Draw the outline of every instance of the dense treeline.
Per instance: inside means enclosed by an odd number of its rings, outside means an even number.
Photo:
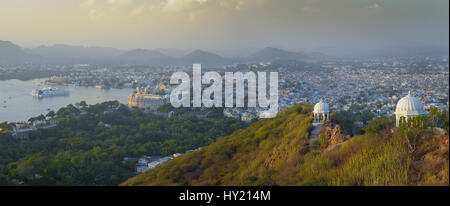
[[[41,129],[31,132],[28,139],[18,139],[13,137],[8,133],[0,133],[0,185],[16,184],[21,181],[26,185],[117,185],[135,174],[135,168],[136,160],[124,161],[124,157],[139,157],[145,155],[168,155],[176,153],[181,153],[210,144],[218,139],[246,126],[244,123],[217,115],[215,110],[206,118],[199,118],[186,112],[178,113],[172,118],[144,113],[138,109],[130,109],[116,102],[108,102],[89,106],[82,101],[79,108],[72,105],[62,108],[55,113],[51,112],[46,116],[52,116],[59,122],[55,128]]]
[[[448,111],[439,112],[430,116],[418,117],[396,129],[392,117],[381,117],[375,118],[362,130],[363,134],[355,136],[338,147],[328,151],[321,151],[309,146],[308,136],[311,129],[311,107],[307,105],[297,105],[278,114],[276,118],[258,121],[247,128],[237,132],[195,152],[180,156],[165,164],[130,179],[121,185],[449,185],[449,145],[448,126],[442,130],[436,129],[433,125],[443,125],[448,122]]]

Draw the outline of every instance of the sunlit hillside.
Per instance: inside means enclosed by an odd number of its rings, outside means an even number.
[[[312,108],[307,105],[297,105],[280,113],[276,118],[258,121],[249,127],[238,131],[198,151],[178,157],[163,165],[132,178],[121,185],[448,185],[449,160],[448,145],[448,131],[437,130],[429,128],[410,130],[399,129],[392,126],[392,122],[375,119],[368,125],[365,134],[352,137],[333,150],[322,150],[309,145],[309,134],[312,128],[310,113]]]

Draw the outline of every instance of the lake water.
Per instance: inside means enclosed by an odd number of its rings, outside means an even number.
[[[45,79],[36,79],[28,81],[12,80],[0,81],[0,122],[6,121],[10,122],[17,121],[26,121],[31,117],[37,116],[41,114],[47,114],[49,110],[53,110],[56,112],[59,108],[67,106],[69,104],[74,104],[83,100],[87,102],[87,104],[94,104],[108,101],[117,100],[122,103],[126,104],[128,95],[134,90],[130,88],[120,89],[112,89],[106,90],[89,87],[69,86],[53,86],[69,90],[70,94],[69,96],[61,96],[41,98],[39,99],[31,95],[32,89],[40,89],[49,86],[44,84]]]

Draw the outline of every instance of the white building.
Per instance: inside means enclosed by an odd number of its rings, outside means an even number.
[[[44,88],[39,90],[37,89],[32,90],[31,95],[32,93],[32,96],[40,98],[44,97],[61,96],[65,96],[69,95],[69,91],[65,89],[55,88],[49,87]]]
[[[404,121],[408,123],[408,119],[410,119],[420,115],[425,114],[424,110],[424,106],[419,99],[411,95],[409,91],[408,95],[400,99],[397,104],[395,113],[396,117],[396,126],[398,127],[400,123]]]
[[[330,120],[329,115],[330,111],[329,110],[329,105],[321,99],[314,107],[313,114],[313,122],[316,123],[322,123],[326,121]]]

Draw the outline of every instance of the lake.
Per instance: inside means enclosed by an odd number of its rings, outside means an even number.
[[[128,95],[134,90],[132,88],[118,89],[98,89],[90,87],[72,86],[51,86],[69,90],[69,96],[60,96],[41,98],[36,98],[31,95],[31,91],[34,89],[40,89],[49,86],[44,84],[45,79],[35,79],[30,81],[12,80],[0,81],[0,122],[6,121],[10,122],[19,121],[27,121],[30,117],[34,117],[43,114],[47,114],[49,110],[53,110],[56,112],[59,108],[67,106],[69,104],[74,104],[83,100],[87,102],[87,104],[94,104],[108,101],[117,100],[121,103],[126,104]]]

